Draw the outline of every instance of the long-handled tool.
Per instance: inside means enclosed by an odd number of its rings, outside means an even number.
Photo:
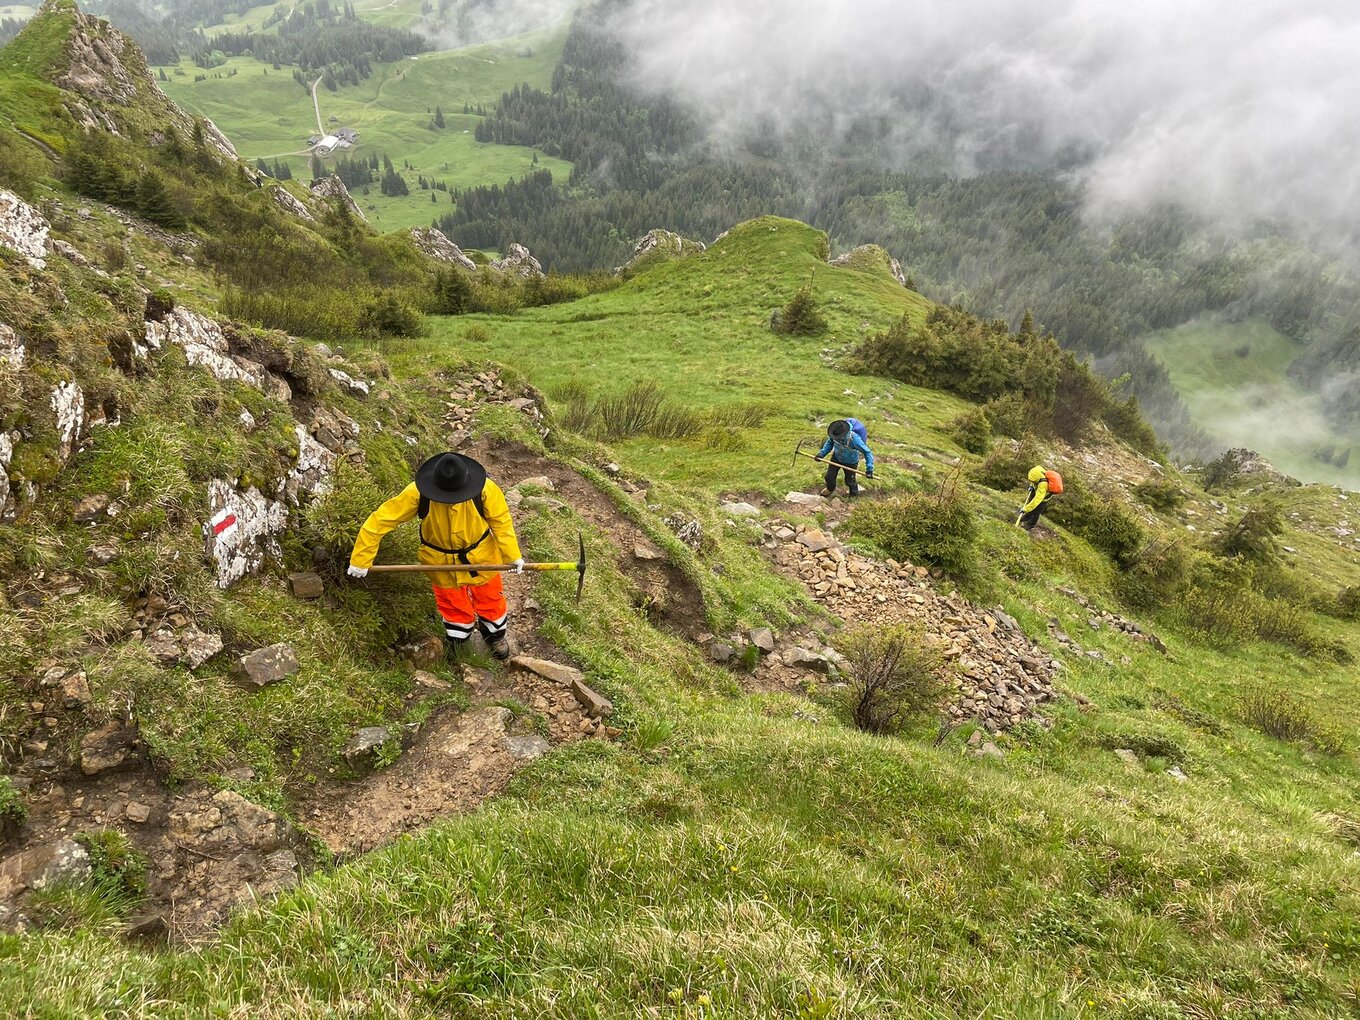
[[[860,475],[864,481],[874,481],[877,480],[865,474],[860,469],[847,466],[803,451],[802,447],[806,439],[799,441],[795,449],[792,464],[796,465],[797,456],[803,456],[823,464],[834,464],[837,468]]]
[[[514,572],[519,568],[514,564],[454,564],[414,564],[376,565],[369,568],[369,573],[392,573],[413,572],[436,573],[471,572]],[[578,534],[578,560],[573,562],[525,562],[522,570],[539,572],[573,570],[578,573],[578,585],[575,599],[580,600],[587,568],[587,559],[582,536]]]

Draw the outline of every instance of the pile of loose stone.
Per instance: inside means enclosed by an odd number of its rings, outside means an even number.
[[[522,412],[541,424],[544,417],[537,398],[531,391],[520,395],[513,395],[495,371],[481,371],[453,385],[447,394],[446,407],[443,423],[451,435],[451,448],[456,448],[471,439],[473,420],[480,406],[486,404],[502,404]],[[548,430],[540,425],[540,433],[546,436]]]
[[[1071,599],[1089,613],[1087,624],[1092,631],[1098,631],[1105,626],[1127,635],[1135,640],[1147,643],[1163,655],[1168,654],[1168,647],[1157,635],[1145,630],[1136,622],[1097,607],[1091,601],[1074,590],[1067,588],[1057,588],[1058,592]],[[1048,624],[1049,632],[1059,644],[1082,654],[1082,649],[1071,637],[1061,630],[1059,621],[1053,617]],[[1085,652],[1090,657],[1103,658],[1098,652]]]
[[[803,581],[812,595],[848,626],[860,623],[883,626],[898,622],[921,625],[928,640],[936,643],[951,666],[957,687],[945,710],[954,721],[976,720],[992,733],[1041,716],[1039,707],[1055,698],[1054,677],[1060,665],[1026,637],[1017,622],[1000,610],[982,610],[955,592],[945,595],[935,589],[929,569],[890,560],[880,562],[843,548],[832,535],[800,525],[795,527],[778,520],[766,522],[766,547],[778,564]]]

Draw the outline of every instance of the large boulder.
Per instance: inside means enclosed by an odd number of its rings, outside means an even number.
[[[517,243],[511,243],[505,257],[490,263],[491,268],[527,279],[544,277],[545,275],[539,263],[524,246]]]
[[[291,388],[284,379],[270,371],[258,362],[236,355],[222,326],[213,319],[181,306],[166,311],[160,319],[148,319],[145,323],[145,347],[138,350],[139,355],[172,344],[182,348],[190,365],[203,367],[219,380],[245,383],[276,399],[287,402],[292,396]]]
[[[304,203],[290,192],[282,184],[277,184],[270,187],[270,193],[276,205],[286,212],[308,222],[314,222],[315,219]]]
[[[418,227],[411,230],[410,235],[417,248],[428,257],[437,261],[457,265],[469,271],[476,272],[477,265],[453,242],[442,231],[432,227]]]

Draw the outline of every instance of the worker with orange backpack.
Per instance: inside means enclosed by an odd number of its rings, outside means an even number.
[[[1062,477],[1058,472],[1046,469],[1041,466],[1035,466],[1027,473],[1030,486],[1027,501],[1021,509],[1016,524],[1028,531],[1034,528],[1039,522],[1042,511],[1055,495],[1062,494],[1063,488]]]

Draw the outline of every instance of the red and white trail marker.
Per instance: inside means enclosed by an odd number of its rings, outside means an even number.
[[[235,526],[238,522],[238,517],[227,509],[223,509],[211,518],[209,525],[213,536],[217,537]]]

